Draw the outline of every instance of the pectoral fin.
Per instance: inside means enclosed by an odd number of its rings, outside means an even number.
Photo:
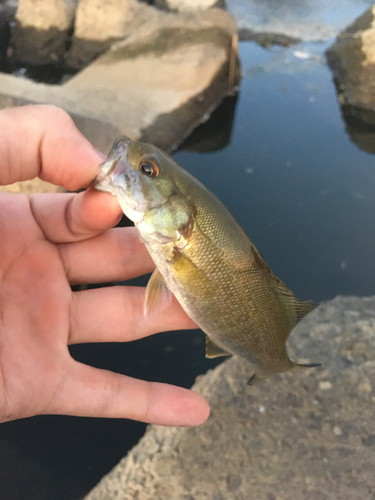
[[[143,311],[144,315],[146,318],[152,315],[160,312],[164,310],[171,304],[172,298],[172,292],[168,288],[165,283],[163,278],[158,269],[155,269],[151,276],[146,289],[146,294]]]
[[[231,354],[225,351],[225,350],[218,346],[210,340],[210,339],[206,334],[206,357],[209,358],[214,358],[222,356],[230,356]]]

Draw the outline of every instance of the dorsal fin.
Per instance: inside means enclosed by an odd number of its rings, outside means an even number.
[[[317,304],[312,301],[302,301],[296,297],[293,293],[272,271],[266,263],[257,249],[253,245],[253,251],[258,267],[269,273],[271,284],[276,294],[279,298],[287,313],[289,321],[289,330],[287,336],[287,338],[293,329],[302,319],[302,318],[315,309],[320,304]]]
[[[293,330],[298,323],[309,313],[318,307],[319,304],[317,304],[312,301],[302,301],[295,296],[286,286],[280,279],[273,275],[272,278],[273,283],[273,287],[280,300],[284,306],[289,320],[289,333]]]
[[[293,328],[309,313],[311,312],[317,308],[319,304],[315,303],[311,300],[307,301],[301,301],[298,299],[296,297],[293,305],[294,307],[294,313],[295,315]]]

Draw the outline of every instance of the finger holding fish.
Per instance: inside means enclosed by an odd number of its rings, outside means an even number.
[[[68,281],[72,285],[92,283],[101,283],[125,281],[151,272],[156,268],[145,246],[141,241],[137,230],[133,227],[120,227],[111,229],[91,238],[76,242],[58,244],[58,248],[67,276]],[[85,259],[80,258],[84,255]]]
[[[161,311],[145,318],[143,311],[146,291],[144,287],[126,286],[113,286],[109,287],[86,290],[73,293],[71,323],[69,331],[68,344],[103,342],[128,342],[161,332],[197,328],[197,326],[183,310],[175,298],[172,298],[166,315]]]

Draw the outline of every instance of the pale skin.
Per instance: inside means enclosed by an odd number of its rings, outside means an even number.
[[[79,363],[69,355],[68,344],[92,342],[125,342],[164,331],[196,327],[175,300],[167,310],[146,319],[143,315],[144,288],[120,286],[72,292],[69,285],[121,281],[153,271],[154,265],[134,228],[112,228],[122,215],[116,197],[90,188],[78,194],[52,194],[18,195],[0,192],[0,422],[43,414],[57,414],[98,417],[128,418],[145,422],[174,426],[192,426],[202,424],[209,416],[209,407],[203,397],[191,391],[167,384],[147,382]],[[95,177],[103,158],[83,136],[65,112],[52,106],[24,106],[0,111],[0,186],[38,177],[72,191],[88,186]]]

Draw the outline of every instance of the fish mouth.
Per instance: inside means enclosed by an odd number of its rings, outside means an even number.
[[[98,190],[107,192],[117,196],[118,200],[123,211],[127,217],[135,223],[140,221],[143,217],[145,212],[149,206],[149,202],[145,199],[138,173],[134,169],[130,167],[127,158],[127,153],[128,147],[132,142],[127,136],[119,136],[115,141],[105,161],[99,165],[99,173],[91,184],[91,186]]]
[[[100,185],[112,178],[113,174],[116,175],[122,174],[126,176],[130,171],[127,161],[127,150],[129,145],[132,141],[126,136],[119,136],[115,140],[105,161],[99,165],[99,173],[91,183],[92,187],[103,190],[108,190]],[[120,167],[122,168],[115,168]]]

